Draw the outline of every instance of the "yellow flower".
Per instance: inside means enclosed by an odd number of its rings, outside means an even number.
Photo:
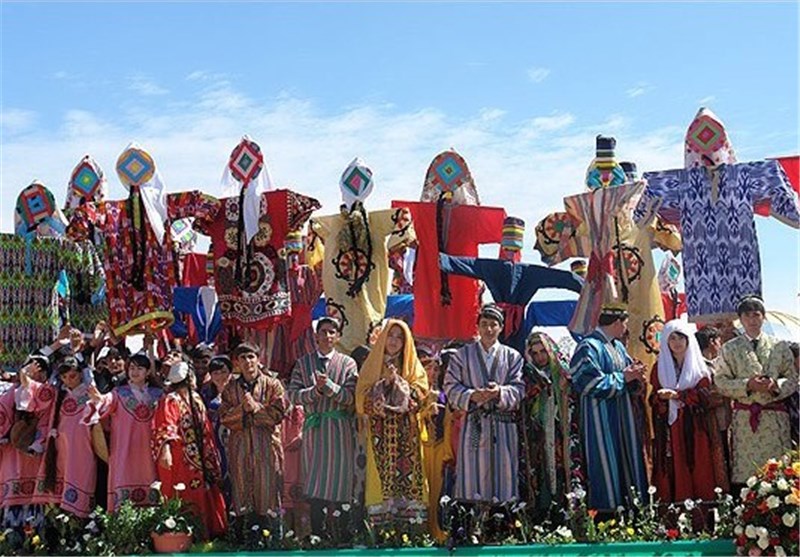
[[[785,502],[788,504],[800,505],[800,490],[794,487],[792,487],[791,493],[785,497]]]
[[[403,543],[409,543],[409,536],[405,533],[403,533],[402,538]]]
[[[626,531],[629,536],[633,536],[635,535],[635,531],[633,528],[629,527],[626,530]]]
[[[598,528],[600,531],[604,531],[607,527],[607,523],[605,522],[601,522],[598,524]]]
[[[796,462],[795,461],[792,465],[792,468],[796,476],[800,477],[800,461]]]
[[[41,541],[39,535],[34,535],[32,539],[32,544],[33,546],[37,546],[39,545]]]
[[[263,537],[266,538],[270,537],[271,533],[270,530],[266,529],[263,529],[262,532]]]
[[[515,522],[515,527],[518,528],[522,528],[522,524],[520,520],[518,518]]]

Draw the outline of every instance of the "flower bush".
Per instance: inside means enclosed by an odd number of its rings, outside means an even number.
[[[197,517],[190,508],[178,495],[181,491],[185,490],[185,486],[179,483],[174,486],[176,493],[173,497],[169,498],[160,493],[160,504],[152,509],[152,515],[150,519],[151,531],[158,534],[169,533],[184,533],[193,534],[199,531],[200,525]],[[160,482],[155,482],[151,487],[160,491]]]
[[[795,451],[779,459],[770,459],[755,475],[750,477],[740,494],[741,504],[735,508],[736,524],[734,528],[735,541],[738,555],[758,556],[763,555],[798,555],[800,548],[798,543],[800,515],[800,453]]]

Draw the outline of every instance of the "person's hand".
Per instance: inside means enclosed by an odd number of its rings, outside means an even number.
[[[624,378],[625,382],[628,383],[639,380],[644,380],[644,376],[645,366],[640,362],[634,362],[623,370]]]
[[[173,464],[171,450],[169,445],[165,444],[162,448],[159,458],[159,465],[166,469],[171,469]]]
[[[93,384],[88,387],[87,392],[88,396],[93,402],[98,403],[102,400],[102,396],[98,389],[97,389],[96,385]]]
[[[760,392],[769,392],[771,388],[772,379],[765,376],[758,375],[753,377],[748,381],[747,386],[748,390],[755,393]]]
[[[244,399],[243,406],[245,411],[249,413],[253,413],[257,411],[258,407],[258,404],[249,392],[244,394]]]
[[[664,400],[668,400],[680,398],[678,392],[672,389],[662,388],[657,391],[657,395],[659,399]]]
[[[500,399],[501,389],[499,385],[494,382],[489,382],[486,390],[487,396],[487,401],[498,400]]]
[[[83,333],[79,329],[75,328],[71,328],[69,332],[69,341],[72,352],[75,354],[79,353],[82,349],[84,345],[84,340]]]
[[[323,388],[327,383],[328,377],[326,373],[317,372],[315,376],[315,387],[318,392],[322,392]]]
[[[156,337],[152,332],[148,332],[144,334],[143,343],[143,348],[146,352],[150,353],[153,347]]]

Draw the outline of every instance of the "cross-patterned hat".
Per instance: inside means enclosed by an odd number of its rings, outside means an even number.
[[[340,179],[340,189],[342,196],[342,202],[350,209],[354,203],[358,201],[363,203],[371,193],[374,187],[373,175],[371,170],[362,159],[356,157],[345,170]]]
[[[723,123],[709,108],[701,107],[687,131],[685,139],[685,168],[700,167],[713,167],[722,164],[735,164],[737,160]]]
[[[42,236],[62,236],[66,229],[66,219],[56,205],[54,196],[51,191],[38,181],[34,181],[18,195],[15,211],[15,230],[18,235],[25,236],[33,235]]]
[[[100,203],[105,200],[108,194],[108,185],[103,172],[99,165],[91,156],[87,154],[81,160],[74,169],[69,180],[65,210],[70,211],[75,209],[86,202]]]
[[[453,195],[453,202],[458,204],[479,205],[480,203],[471,172],[464,158],[454,150],[448,150],[439,154],[433,159],[428,168],[420,201],[431,202],[438,201],[442,193],[449,193]]]

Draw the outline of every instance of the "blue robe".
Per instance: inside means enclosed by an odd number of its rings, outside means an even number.
[[[631,392],[637,386],[625,383],[623,369],[633,362],[620,340],[609,340],[599,328],[583,339],[578,345],[571,361],[571,382],[580,399],[580,436],[583,449],[588,507],[599,510],[613,510],[620,506],[630,506],[629,492],[630,486],[635,488],[640,501],[646,501],[648,485],[645,468],[643,447],[634,409],[635,401]]]
[[[206,308],[199,287],[175,287],[173,291],[173,312],[175,316],[175,320],[171,328],[173,335],[177,337],[188,337],[188,329],[182,319],[182,314],[188,314],[192,320],[196,330],[198,343],[211,344],[222,327],[222,318],[219,305],[215,304],[213,308]],[[211,314],[211,320],[208,319],[208,314]]]
[[[520,306],[523,312],[525,307],[539,289],[548,288],[560,288],[579,293],[583,286],[583,280],[573,273],[532,264],[517,263],[501,260],[479,258],[455,257],[440,253],[440,268],[447,273],[481,279],[490,291],[496,303]],[[501,334],[501,341],[524,354],[526,335],[525,327],[519,325],[508,338]]]

